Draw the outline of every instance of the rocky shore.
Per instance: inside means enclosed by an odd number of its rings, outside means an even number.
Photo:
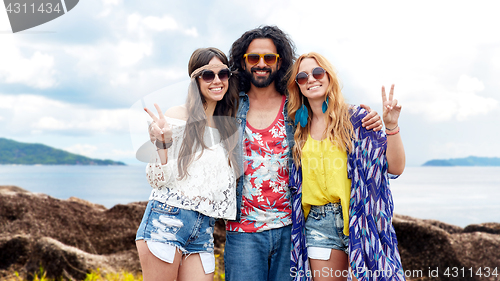
[[[82,280],[90,270],[100,268],[102,272],[113,272],[126,271],[137,274],[141,270],[135,246],[135,234],[142,217],[147,202],[137,202],[124,205],[117,205],[109,209],[77,198],[65,200],[56,199],[44,194],[32,193],[15,186],[0,186],[0,280],[16,272],[25,277],[43,267],[47,273],[47,277]],[[463,228],[436,221],[424,220],[399,215],[395,215],[393,223],[397,234],[402,261],[408,280],[500,280],[500,223],[486,223]],[[222,252],[225,236],[223,222],[218,222],[216,226],[215,239],[217,254]],[[489,268],[489,276],[485,275]]]

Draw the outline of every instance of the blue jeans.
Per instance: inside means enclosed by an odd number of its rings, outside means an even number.
[[[283,227],[255,233],[248,233],[229,231],[226,232],[226,239],[224,255],[225,269],[225,281],[252,281],[256,280],[263,281],[291,281],[290,263],[291,253],[291,225]]]

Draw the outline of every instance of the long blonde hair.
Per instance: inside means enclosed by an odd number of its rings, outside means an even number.
[[[306,107],[309,115],[307,125],[303,128],[298,124],[294,135],[295,145],[293,148],[293,157],[297,166],[302,166],[300,161],[303,147],[310,133],[312,111],[308,100],[304,97],[295,81],[295,77],[298,73],[300,64],[305,58],[311,58],[315,59],[319,66],[326,70],[326,74],[329,79],[329,85],[326,92],[329,100],[328,104],[328,108],[325,115],[327,119],[326,137],[341,150],[348,153],[352,151],[352,138],[354,137],[353,126],[350,119],[349,106],[345,101],[341,91],[341,87],[334,68],[332,64],[323,56],[315,52],[311,52],[300,56],[291,68],[288,85],[289,98],[288,105],[288,114],[291,119],[295,120],[296,111],[304,104]]]

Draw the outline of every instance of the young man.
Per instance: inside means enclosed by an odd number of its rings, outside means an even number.
[[[246,32],[234,42],[230,51],[230,68],[239,72],[240,88],[240,99],[237,117],[241,130],[243,176],[237,181],[237,219],[226,223],[226,240],[224,257],[225,263],[225,277],[227,281],[266,280],[291,280],[290,262],[291,250],[291,198],[288,186],[289,180],[289,166],[292,156],[294,126],[287,113],[286,85],[288,80],[287,74],[295,59],[295,47],[291,39],[276,26],[264,26]],[[368,128],[381,129],[381,121],[376,112],[372,112],[364,125]]]
[[[243,148],[241,152],[243,175],[238,180],[236,193],[237,199],[237,220],[227,222],[226,227],[225,262],[226,280],[233,281],[260,280],[258,281],[291,280],[290,260],[292,248],[291,243],[291,195],[288,187],[294,135],[294,124],[288,117],[287,111],[286,86],[288,79],[287,74],[296,57],[294,42],[276,26],[264,26],[246,32],[231,45],[229,65],[238,72],[240,93],[237,120],[241,129],[239,138]],[[374,111],[367,116],[367,128],[382,129],[380,118]],[[155,138],[150,132],[150,138],[154,142]]]

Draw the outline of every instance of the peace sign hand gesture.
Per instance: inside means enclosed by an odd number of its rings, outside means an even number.
[[[382,85],[382,90],[383,112],[383,120],[386,128],[394,128],[398,126],[398,120],[402,107],[403,106],[399,105],[396,99],[393,99],[394,91],[394,83],[391,87],[389,95],[389,99],[387,100],[386,94],[384,85],[383,87]]]
[[[171,142],[172,138],[172,129],[166,120],[164,115],[161,110],[159,106],[155,103],[154,105],[158,112],[159,118],[156,117],[149,109],[145,108],[144,109],[151,117],[153,120],[149,127],[150,140],[154,143],[157,140],[164,142]]]

